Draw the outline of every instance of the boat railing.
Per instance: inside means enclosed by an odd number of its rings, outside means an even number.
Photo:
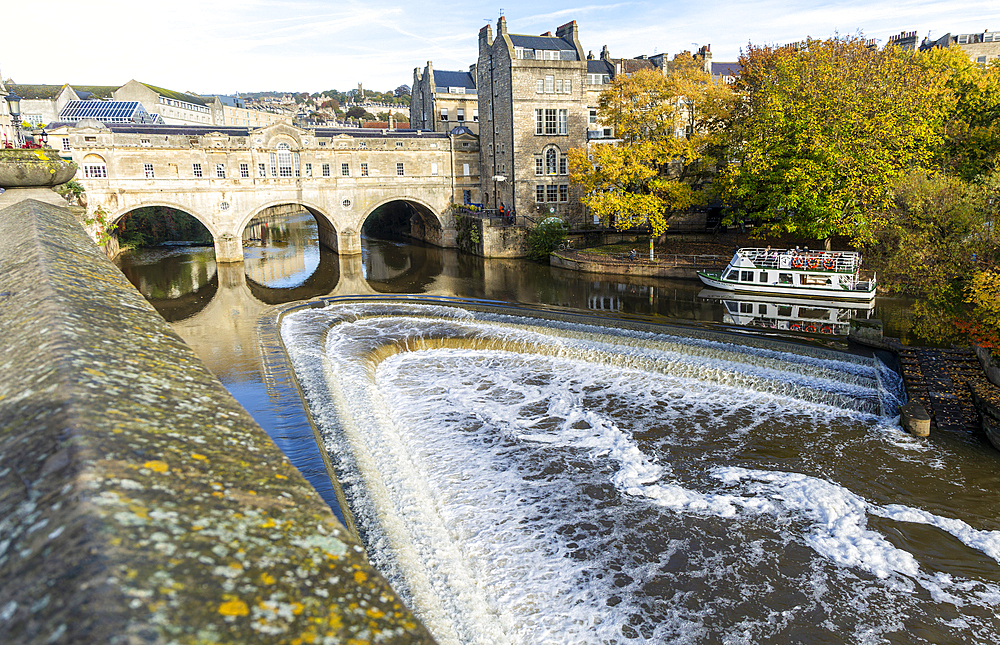
[[[784,250],[764,248],[740,248],[738,254],[751,262],[758,268],[787,269],[807,269],[854,274],[860,269],[860,256],[856,252],[816,251],[806,251]]]

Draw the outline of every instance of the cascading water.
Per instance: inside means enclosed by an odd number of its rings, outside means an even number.
[[[578,643],[995,642],[1000,634],[1000,534],[993,495],[956,490],[951,508],[935,507],[921,492],[954,478],[956,466],[895,426],[901,381],[876,359],[808,349],[789,353],[712,340],[428,305],[351,303],[290,312],[282,321],[282,337],[370,556],[441,643]]]

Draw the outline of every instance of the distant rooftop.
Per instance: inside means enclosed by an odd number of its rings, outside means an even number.
[[[209,102],[205,98],[195,95],[166,89],[140,82],[143,85],[164,97],[179,101],[185,102],[197,105],[207,106]]]
[[[459,87],[474,91],[469,93],[475,93],[476,87],[475,80],[470,72],[455,71],[433,70],[434,78],[434,83],[439,91],[448,91],[440,88]]]
[[[130,123],[155,125],[160,115],[150,115],[139,102],[129,101],[113,101],[85,100],[83,101],[71,101],[64,106],[59,115],[59,121],[74,124],[85,119],[94,119],[106,124],[125,124]]]

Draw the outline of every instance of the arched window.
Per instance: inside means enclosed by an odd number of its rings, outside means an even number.
[[[292,153],[290,151],[290,146],[284,142],[276,144],[277,154],[278,177],[294,177]]]
[[[84,157],[82,165],[85,179],[107,178],[107,166],[104,158],[95,154],[89,154]]]
[[[547,175],[555,175],[558,171],[558,154],[555,148],[548,148],[545,153],[545,166]]]

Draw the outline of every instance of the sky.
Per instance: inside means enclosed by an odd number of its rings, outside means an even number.
[[[351,0],[173,0],[145,5],[119,0],[48,0],[40,13],[36,4],[21,1],[3,10],[3,23],[20,27],[3,29],[0,38],[0,75],[25,84],[121,85],[132,79],[174,90],[210,95],[271,90],[312,93],[332,89],[347,91],[362,83],[368,89],[387,91],[412,82],[414,68],[432,61],[437,70],[465,70],[476,61],[478,31],[503,13],[510,33],[538,35],[576,19],[583,48],[598,55],[605,44],[613,57],[676,53],[710,43],[714,61],[735,61],[747,45],[783,44],[811,37],[863,34],[883,44],[900,31],[917,31],[918,37],[1000,30],[1000,0],[847,0],[830,2],[798,0],[667,0],[602,4],[582,2],[534,2],[502,0],[498,3],[362,2]]]

